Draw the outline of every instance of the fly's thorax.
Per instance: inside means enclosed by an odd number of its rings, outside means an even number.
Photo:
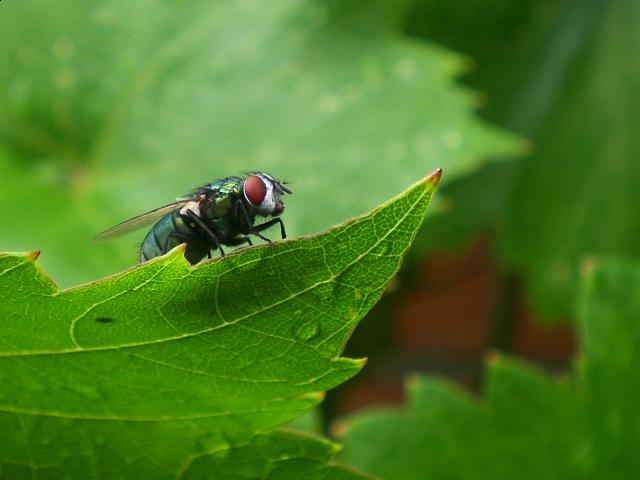
[[[205,185],[204,190],[205,188],[207,194],[211,194],[217,197],[224,197],[235,194],[237,195],[241,193],[244,179],[242,177],[232,176],[216,180],[209,184]]]
[[[224,239],[230,239],[235,237],[242,229],[242,223],[239,218],[239,210],[236,205],[241,199],[237,192],[233,192],[223,195],[219,193],[215,196],[209,196],[208,202],[202,202],[200,206],[203,220],[208,224],[211,225],[218,235]]]
[[[200,217],[204,219],[217,220],[225,217],[230,213],[234,198],[237,198],[241,195],[243,178],[239,177],[228,177],[214,181],[200,188],[196,193],[199,203]]]
[[[232,195],[227,195],[223,196],[219,196],[214,198],[210,207],[207,212],[210,219],[215,220],[226,218],[230,213],[232,209],[233,199]]]

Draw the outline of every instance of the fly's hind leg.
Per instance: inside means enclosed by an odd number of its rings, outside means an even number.
[[[222,257],[226,255],[222,248],[221,243],[218,237],[203,221],[196,213],[191,210],[187,209],[186,214],[209,238],[215,248],[219,250]]]

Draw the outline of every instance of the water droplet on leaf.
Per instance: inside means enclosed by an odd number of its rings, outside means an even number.
[[[296,333],[296,338],[301,341],[307,341],[317,336],[320,331],[320,327],[318,323],[314,321],[311,321],[306,323],[299,327]]]

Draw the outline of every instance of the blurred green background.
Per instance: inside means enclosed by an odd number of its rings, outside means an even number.
[[[438,46],[408,37],[397,28],[409,10],[393,2],[365,3],[275,1],[271,2],[190,2],[181,6],[170,2],[80,2],[67,0],[32,3],[9,2],[2,5],[0,128],[3,178],[2,208],[9,213],[0,248],[12,250],[41,249],[41,262],[61,286],[72,285],[118,271],[134,263],[140,235],[105,244],[91,242],[96,233],[124,219],[166,203],[207,181],[248,170],[263,170],[290,182],[295,195],[287,206],[286,221],[291,236],[309,234],[370,209],[442,165],[449,182],[467,175],[493,157],[518,153],[521,144],[510,134],[477,118],[472,111],[478,95],[456,83],[455,77],[469,61]]]
[[[577,349],[573,335],[583,267],[598,258],[636,259],[640,251],[640,61],[640,3],[632,0],[469,0],[463,3],[437,0],[188,2],[47,0],[32,2],[0,2],[0,206],[4,216],[0,251],[42,250],[41,263],[59,285],[65,287],[96,279],[134,265],[143,232],[105,243],[92,242],[94,234],[122,220],[165,203],[206,181],[248,170],[264,170],[292,184],[284,218],[290,236],[310,234],[370,209],[436,168],[444,168],[443,187],[395,285],[352,340],[347,353],[372,357],[363,377],[327,398],[324,422],[366,404],[402,400],[402,379],[410,372],[435,372],[455,377],[472,389],[480,387],[484,354],[493,348],[526,356],[552,370],[566,371]],[[639,312],[631,311],[627,322],[638,322]]]

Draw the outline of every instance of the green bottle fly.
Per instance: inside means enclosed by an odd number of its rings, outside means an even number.
[[[140,248],[140,261],[143,262],[166,253],[181,243],[186,243],[185,257],[192,265],[207,257],[211,258],[211,250],[218,250],[224,256],[223,246],[234,246],[246,243],[252,245],[250,235],[254,235],[266,241],[271,241],[260,233],[275,224],[280,224],[281,238],[286,238],[286,231],[280,215],[284,210],[282,197],[285,193],[292,194],[291,190],[283,183],[266,173],[258,172],[245,176],[232,176],[216,180],[200,187],[187,196],[181,197],[172,203],[130,219],[99,234],[95,239],[100,240],[114,237],[143,227],[157,220],[145,237]],[[257,217],[271,218],[265,222],[255,225]]]

